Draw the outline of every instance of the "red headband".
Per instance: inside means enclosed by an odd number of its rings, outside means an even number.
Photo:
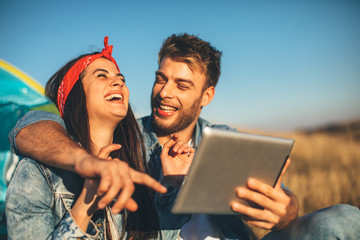
[[[108,46],[108,35],[104,39],[104,48],[101,53],[97,54],[91,55],[86,56],[77,61],[69,70],[66,74],[61,83],[58,90],[57,99],[58,107],[61,117],[63,117],[66,100],[75,83],[79,80],[80,75],[85,68],[91,63],[97,59],[103,57],[113,62],[116,66],[119,71],[119,68],[114,58],[111,56],[113,47],[112,45]]]

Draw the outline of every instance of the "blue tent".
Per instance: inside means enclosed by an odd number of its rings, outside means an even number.
[[[49,100],[44,95],[44,89],[41,85],[18,69],[3,60],[0,59],[0,126],[2,126],[0,129],[0,223],[2,227],[0,227],[0,234],[4,234],[6,231],[4,223],[5,196],[8,183],[12,175],[18,161],[19,157],[14,154],[10,151],[10,146],[7,137],[9,132],[13,127],[18,119],[31,109],[39,107],[50,106],[49,108],[55,108],[50,105]]]

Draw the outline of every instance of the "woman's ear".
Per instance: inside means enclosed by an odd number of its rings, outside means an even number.
[[[202,98],[201,107],[203,107],[209,104],[212,100],[215,94],[215,87],[213,86],[211,86],[209,87],[203,91]]]

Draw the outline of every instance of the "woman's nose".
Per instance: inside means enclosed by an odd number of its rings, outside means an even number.
[[[118,86],[122,87],[124,85],[124,81],[122,79],[116,78],[117,79],[113,79],[111,82],[111,86],[115,87]]]

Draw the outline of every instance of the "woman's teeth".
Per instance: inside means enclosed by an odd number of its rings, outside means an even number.
[[[122,100],[123,98],[124,97],[120,94],[112,94],[110,95],[106,97],[105,96],[105,100],[109,101]]]

